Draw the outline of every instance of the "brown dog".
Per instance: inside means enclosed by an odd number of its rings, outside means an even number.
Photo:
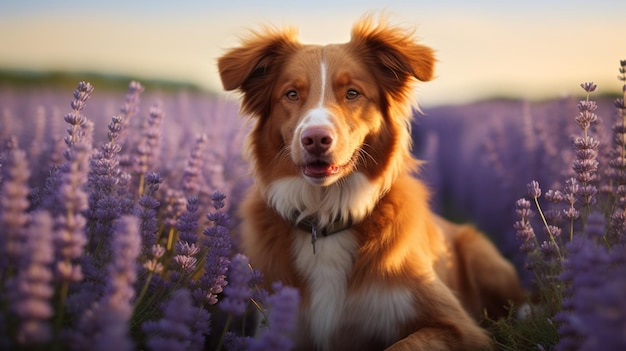
[[[224,89],[242,92],[242,112],[252,117],[254,125],[248,138],[247,155],[252,165],[255,182],[241,208],[243,248],[254,267],[263,272],[267,282],[279,281],[299,288],[302,295],[298,333],[295,337],[298,349],[324,350],[474,350],[490,347],[490,338],[475,320],[485,308],[493,315],[501,313],[508,300],[522,301],[522,290],[515,270],[486,238],[472,227],[451,224],[433,214],[428,205],[429,194],[424,185],[412,176],[419,163],[411,155],[410,123],[413,82],[430,80],[433,76],[434,57],[431,49],[415,42],[411,32],[374,21],[369,16],[356,24],[349,43],[321,46],[300,44],[292,30],[267,29],[254,33],[237,48],[231,50],[218,60]]]

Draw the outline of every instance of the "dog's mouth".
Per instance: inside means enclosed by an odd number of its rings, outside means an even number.
[[[313,159],[301,166],[302,175],[314,184],[327,185],[333,182],[337,179],[351,172],[356,165],[356,158],[358,158],[358,153],[356,153],[344,164],[338,164],[324,158],[319,158]]]
[[[343,167],[337,165],[331,164],[321,161],[317,161],[306,164],[302,169],[304,175],[311,178],[320,179],[328,177],[335,175],[339,173]]]

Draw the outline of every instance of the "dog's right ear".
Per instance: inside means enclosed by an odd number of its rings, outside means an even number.
[[[242,41],[242,45],[229,51],[218,59],[218,68],[223,86],[225,90],[239,90],[243,95],[242,112],[248,114],[261,117],[269,113],[270,96],[274,82],[281,67],[288,56],[298,48],[297,33],[294,29],[286,29],[282,30],[266,27],[262,32],[252,31],[250,36]]]

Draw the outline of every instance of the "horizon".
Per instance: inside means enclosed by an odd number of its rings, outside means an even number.
[[[486,0],[469,5],[457,0],[422,5],[405,2],[381,5],[374,1],[349,1],[338,4],[326,1],[283,8],[277,0],[262,4],[239,0],[215,4],[187,0],[173,5],[165,1],[124,3],[120,0],[103,3],[65,0],[53,3],[37,0],[23,1],[12,0],[0,4],[0,70],[87,72],[130,76],[138,80],[146,79],[191,83],[209,91],[222,92],[215,61],[225,50],[238,44],[238,38],[248,30],[267,23],[279,26],[291,25],[298,28],[303,43],[331,43],[348,41],[352,24],[368,11],[381,8],[391,16],[390,23],[415,27],[420,42],[435,49],[438,60],[435,81],[418,85],[417,95],[422,106],[464,103],[497,96],[535,100],[577,94],[581,82],[592,81],[599,85],[598,93],[618,93],[620,85],[616,79],[619,60],[626,58],[625,46],[616,44],[620,33],[626,32],[626,22],[620,17],[626,10],[626,2],[605,0],[592,4],[580,1],[531,1],[520,4],[507,4]]]

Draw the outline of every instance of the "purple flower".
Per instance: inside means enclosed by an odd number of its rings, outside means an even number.
[[[121,116],[123,121],[123,125],[124,129],[128,126],[132,118],[138,113],[139,109],[140,97],[144,90],[144,87],[140,83],[135,81],[130,81],[127,93],[125,96],[125,102],[120,109]]]
[[[150,169],[156,169],[157,165],[156,162],[158,159],[161,135],[161,131],[160,129],[163,117],[164,114],[160,102],[152,106],[148,117],[145,122],[144,128],[141,135],[141,138],[135,150],[135,155],[134,174],[145,174]]]
[[[146,190],[143,196],[140,197],[138,201],[138,205],[135,212],[141,223],[140,229],[142,236],[142,242],[144,243],[144,247],[150,247],[156,243],[158,228],[157,209],[161,203],[154,198],[154,194],[158,189],[162,179],[157,173],[150,173],[145,177],[146,185],[145,183]]]
[[[626,243],[626,210],[620,207],[616,207],[611,215],[610,220],[610,226],[609,233],[612,242],[621,243]]]
[[[69,125],[68,136],[64,139],[68,147],[64,155],[66,160],[59,168],[57,173],[53,175],[54,179],[51,183],[54,187],[49,189],[51,197],[44,205],[53,214],[55,222],[55,245],[58,258],[56,266],[57,278],[62,282],[74,282],[82,280],[83,276],[80,265],[75,262],[82,254],[87,241],[84,229],[87,222],[83,214],[88,208],[88,196],[84,189],[88,180],[89,162],[93,131],[93,124],[80,113],[93,88],[89,83],[81,82],[74,93],[74,99],[71,104],[73,111],[63,117]]]
[[[182,231],[179,235],[180,240],[174,244],[174,249],[175,255],[172,259],[173,270],[175,271],[171,277],[172,281],[178,281],[184,278],[188,278],[197,271],[198,256],[201,251],[195,244],[195,240],[191,243],[182,239],[183,235]]]
[[[191,244],[196,244],[198,237],[199,220],[197,212],[198,212],[199,205],[197,196],[189,196],[187,199],[186,211],[180,217],[176,226],[179,231],[179,240]]]
[[[203,348],[203,343],[204,339],[203,334],[207,332],[210,317],[206,311],[193,306],[191,302],[192,300],[189,291],[185,289],[179,289],[174,292],[170,300],[164,304],[162,309],[163,315],[162,320],[145,322],[142,326],[142,330],[147,334],[148,338],[146,344],[150,350],[155,351],[199,350]]]
[[[122,118],[118,116],[114,116],[109,126],[109,130],[108,135],[109,141],[101,146],[99,150],[92,155],[90,162],[91,167],[88,176],[88,185],[90,189],[89,200],[89,217],[92,222],[93,228],[91,235],[91,251],[95,253],[96,248],[100,248],[99,254],[106,256],[109,254],[109,239],[112,229],[112,223],[122,215],[121,208],[122,202],[118,195],[119,177],[121,172],[117,155],[121,150],[121,146],[115,142],[122,128]]]
[[[588,236],[593,239],[599,239],[603,237],[606,232],[604,215],[597,211],[593,211],[588,215],[586,224],[585,231]]]
[[[74,92],[74,100],[72,100],[70,104],[73,110],[73,111],[65,115],[64,120],[71,126],[68,130],[68,135],[65,139],[66,143],[70,148],[79,142],[84,136],[84,131],[81,127],[87,123],[87,118],[80,113],[85,108],[86,102],[94,88],[91,84],[83,81],[78,84],[78,86]]]
[[[531,204],[528,200],[521,198],[516,203],[516,212],[520,220],[514,223],[514,227],[517,233],[517,239],[522,242],[520,248],[522,252],[527,253],[531,251],[537,247],[536,238],[533,227],[530,222],[530,218],[533,213],[530,208]]]
[[[226,197],[226,195],[218,191],[217,191],[212,194],[211,199],[213,201],[213,205],[216,210],[218,210],[222,209],[225,205],[224,200]]]
[[[134,284],[137,278],[136,263],[141,247],[141,242],[138,219],[133,216],[126,215],[121,217],[114,225],[114,237],[112,241],[112,260],[107,267],[107,283],[102,297],[98,300],[92,302],[73,323],[73,328],[64,331],[64,338],[71,350],[77,350],[133,350],[134,346],[129,334],[130,318],[132,314],[132,308],[131,301],[134,296]]]
[[[580,213],[575,205],[576,205],[577,201],[577,195],[579,192],[580,186],[575,178],[570,178],[566,181],[566,185],[564,191],[564,195],[565,201],[569,204],[569,208],[563,210],[563,216],[571,223],[579,217]]]
[[[553,223],[557,223],[561,222],[562,216],[562,203],[564,200],[564,196],[562,192],[558,190],[549,190],[545,193],[544,197],[550,204],[549,208],[544,212],[544,214],[548,222]]]
[[[541,190],[538,182],[533,180],[532,182],[527,185],[528,193],[530,197],[535,199],[541,196]]]
[[[196,269],[198,260],[191,255],[176,255],[172,258],[174,265],[174,269],[180,271],[186,275],[192,274]]]
[[[156,192],[159,188],[159,186],[163,181],[162,177],[156,172],[152,172],[145,175],[145,184],[147,188],[149,193],[152,194]]]
[[[228,280],[228,284],[224,289],[224,297],[219,304],[220,308],[224,311],[232,314],[239,317],[245,313],[249,300],[251,297],[251,290],[249,285],[251,278],[251,271],[248,258],[242,254],[237,254],[231,259]]]
[[[597,85],[592,82],[584,82],[586,83],[581,83],[580,86],[588,93],[590,93],[596,90],[597,86]]]
[[[290,350],[293,346],[293,342],[290,337],[296,327],[297,323],[298,308],[300,299],[298,290],[294,288],[283,286],[279,283],[274,283],[273,288],[275,293],[269,296],[267,300],[269,315],[267,328],[263,330],[259,339],[250,340],[250,351],[273,350]]]
[[[223,347],[225,351],[248,351],[248,345],[251,339],[250,337],[241,336],[229,331],[225,333],[224,339],[224,343]]]
[[[25,238],[24,228],[28,221],[28,217],[27,210],[29,206],[28,196],[29,192],[28,181],[30,174],[25,151],[18,149],[13,149],[8,152],[6,161],[2,168],[3,177],[0,189],[0,269],[6,273],[9,264],[18,260],[22,253],[21,247]]]
[[[208,249],[205,259],[205,273],[199,280],[200,289],[194,291],[194,298],[198,299],[200,303],[207,303],[211,305],[217,303],[217,295],[223,291],[223,287],[227,285],[225,278],[229,265],[229,260],[231,248],[231,243],[229,231],[226,226],[229,222],[229,216],[220,210],[224,205],[225,195],[216,191],[212,197],[216,211],[207,214],[206,218],[214,224],[203,231],[203,233],[206,237],[204,243]]]
[[[623,278],[626,271],[623,265],[614,265],[611,261],[612,256],[603,245],[595,243],[592,239],[578,236],[567,246],[570,256],[565,260],[560,278],[565,284],[566,288],[562,305],[562,310],[554,319],[561,324],[558,330],[560,338],[555,350],[586,350],[609,349],[616,350],[626,348],[626,340],[623,331],[626,326],[626,304],[623,300],[622,292],[626,286],[626,282]],[[620,254],[624,255],[624,246],[619,245],[612,248]]]
[[[559,203],[563,201],[564,199],[564,197],[561,191],[557,190],[548,190],[545,195],[546,200],[547,200],[553,203]]]
[[[94,346],[96,350],[133,350],[133,344],[128,333],[129,323],[133,308],[131,301],[135,297],[134,284],[137,278],[136,263],[141,247],[141,237],[139,231],[139,222],[137,218],[132,216],[122,216],[115,224],[112,246],[112,261],[108,267],[108,283],[105,289],[101,304],[103,308],[95,318],[99,319],[103,329],[98,334],[94,335]]]
[[[138,82],[132,80],[129,84],[124,103],[121,107],[119,116],[121,119],[122,124],[119,139],[119,143],[124,150],[134,150],[130,138],[132,135],[128,133],[121,133],[130,127],[134,116],[138,113],[139,109],[140,97],[144,90],[144,87]],[[132,162],[129,160],[131,155],[125,154],[120,157],[120,165],[124,172],[128,173],[132,171]]]
[[[49,321],[53,315],[53,309],[50,304],[50,300],[54,294],[52,283],[53,276],[50,267],[54,259],[54,250],[51,236],[53,221],[47,212],[42,211],[33,214],[31,223],[27,231],[23,255],[18,261],[17,275],[6,284],[10,302],[9,306],[18,318],[18,327],[16,337],[17,343],[22,346],[35,345],[41,345],[52,340],[52,331]]]
[[[184,214],[186,205],[186,198],[184,194],[181,190],[170,188],[172,187],[166,187],[163,198],[163,203],[162,218],[163,224],[171,229],[176,228],[177,223],[182,215]]]
[[[151,258],[145,262],[143,266],[148,272],[157,273],[161,273],[163,269],[163,266],[161,262],[161,258],[163,257],[166,252],[166,248],[158,244],[153,244],[150,248],[148,255]]]
[[[195,245],[198,241],[198,222],[199,218],[198,209],[198,198],[192,195],[187,198],[187,209],[180,217],[175,227],[179,230],[178,237],[179,241],[174,244],[174,251],[177,255],[173,257],[174,270],[179,270],[187,277],[196,271],[198,260],[196,256],[200,253],[200,249]]]
[[[617,185],[626,185],[626,161],[625,157],[626,153],[626,107],[624,104],[624,98],[619,98],[614,101],[614,106],[618,109],[618,113],[616,114],[612,128],[613,134],[612,139],[613,143],[613,147],[609,156],[610,158],[609,165],[611,169],[607,172],[609,177],[617,183]],[[620,71],[621,75],[617,77],[621,81],[626,82],[626,70],[623,59],[620,63]],[[624,84],[622,89],[626,98],[626,84]]]
[[[596,124],[598,118],[594,112],[597,108],[596,102],[589,99],[589,93],[595,90],[595,85],[592,83],[585,83],[581,85],[587,92],[587,96],[586,100],[580,101],[578,105],[579,112],[575,119],[583,131],[583,135],[574,139],[574,149],[576,157],[573,164],[573,169],[576,174],[576,178],[581,185],[580,191],[575,194],[582,200],[582,204],[588,207],[592,205],[597,201],[596,197],[597,189],[595,182],[597,177],[596,174],[600,163],[596,160],[599,143],[599,141],[588,135],[590,126]]]
[[[187,194],[197,194],[201,191],[200,179],[199,179],[202,172],[202,168],[204,161],[203,155],[208,143],[208,136],[205,134],[201,134],[196,140],[196,142],[187,160],[187,164],[183,172],[182,185],[182,190]]]
[[[184,241],[178,241],[175,245],[175,252],[178,254],[188,256],[194,256],[200,253],[200,248],[199,248],[194,244],[189,244],[188,242]]]

